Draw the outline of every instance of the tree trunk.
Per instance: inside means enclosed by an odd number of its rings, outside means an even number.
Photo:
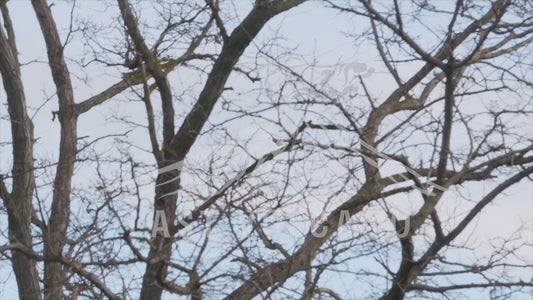
[[[56,86],[59,105],[58,117],[61,124],[61,131],[59,157],[54,183],[54,191],[48,230],[44,236],[44,252],[45,258],[53,258],[45,261],[44,291],[46,299],[63,299],[64,272],[62,264],[52,259],[56,257],[61,257],[65,243],[70,214],[70,204],[71,182],[77,150],[77,115],[74,109],[74,99],[70,75],[63,54],[63,46],[60,40],[56,25],[46,0],[32,0],[32,4],[41,28],[47,49],[49,64],[54,82]]]
[[[172,139],[163,145],[164,159],[166,164],[183,160],[195,142],[221,94],[228,78],[243,52],[267,22],[275,15],[300,4],[304,0],[292,0],[267,4],[257,4],[248,15],[226,40],[220,54],[216,60],[198,100],[183,122],[181,127]],[[172,238],[164,238],[159,236],[153,240],[149,258],[150,262],[155,259],[155,263],[148,264],[143,279],[143,284],[141,292],[141,300],[156,300],[161,299],[162,289],[157,283],[166,277],[168,266],[167,262],[170,258],[171,254]],[[164,209],[167,220],[172,228],[170,228],[172,236],[175,232],[173,223],[176,217],[177,195],[166,196],[161,200],[161,196],[169,192],[175,192],[179,187],[179,181],[174,181],[176,185],[172,184],[163,185],[164,190],[156,188],[155,210]],[[156,183],[166,182],[160,175]],[[179,171],[172,175],[179,176]]]
[[[14,34],[8,16],[6,7],[2,7],[5,27],[7,29],[9,40],[1,29],[0,32],[0,71],[7,96],[8,108],[11,123],[13,159],[13,174],[12,190],[11,194],[1,193],[8,213],[10,243],[19,243],[32,249],[31,216],[33,210],[32,203],[32,197],[34,189],[33,154],[33,125],[27,114],[25,96],[22,83],[20,70],[14,38]],[[12,254],[12,265],[18,285],[19,298],[24,300],[29,299],[41,299],[38,274],[35,260],[27,256],[18,250],[14,250]]]

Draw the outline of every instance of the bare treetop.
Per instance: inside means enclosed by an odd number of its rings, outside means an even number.
[[[44,299],[421,299],[523,299],[533,293],[532,225],[533,121],[533,4],[518,0],[468,1],[313,1],[295,0],[217,1],[81,1],[52,3],[46,0],[16,1],[1,0],[0,69],[3,85],[1,123],[0,208],[0,265],[15,275],[0,281],[0,299]]]

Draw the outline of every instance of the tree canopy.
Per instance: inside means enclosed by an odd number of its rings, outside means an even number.
[[[0,266],[6,275],[0,275],[0,299],[30,299],[445,299],[520,299],[533,294],[533,88],[533,3],[519,0],[458,1],[397,0],[391,1],[219,0],[15,1],[1,0],[0,71],[2,80],[0,134]]]

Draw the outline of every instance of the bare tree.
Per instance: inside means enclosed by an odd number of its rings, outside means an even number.
[[[491,204],[502,198],[510,187],[527,187],[533,173],[532,100],[531,56],[533,36],[533,7],[526,1],[512,0],[439,2],[438,6],[422,1],[333,1],[306,3],[302,0],[239,2],[211,1],[178,1],[86,3],[64,3],[61,11],[71,10],[67,28],[55,24],[54,5],[42,0],[31,1],[44,41],[55,94],[33,108],[24,95],[30,88],[21,75],[35,63],[21,65],[15,37],[17,20],[12,22],[8,2],[0,0],[4,29],[0,30],[0,66],[11,128],[8,144],[12,146],[11,171],[1,169],[0,193],[7,216],[7,230],[1,229],[8,243],[0,247],[1,257],[10,262],[18,284],[19,299],[129,299],[161,299],[168,295],[194,299],[349,299],[358,298],[403,299],[409,296],[467,298],[479,290],[492,298],[518,297],[532,292],[532,241],[522,235],[532,232],[527,222],[512,235],[492,244],[487,256],[467,237],[479,231],[475,224]],[[367,58],[379,60],[372,64],[359,61],[328,63],[307,54],[282,36],[286,27],[278,16],[302,8],[322,9],[362,25],[345,38],[365,47]],[[34,136],[33,119],[54,106],[51,122],[60,121],[55,158],[38,151],[42,136]],[[87,97],[75,89],[101,77],[119,77],[117,82]],[[79,5],[102,9],[100,18],[87,15]],[[90,132],[88,124],[106,121],[103,132]],[[343,277],[360,291],[343,287],[335,278]]]
[[[0,185],[1,196],[9,218],[9,225],[8,234],[10,243],[18,243],[29,248],[33,248],[32,241],[31,222],[33,209],[32,204],[32,198],[34,186],[33,163],[33,125],[27,113],[26,102],[19,64],[14,32],[5,2],[1,6],[5,30],[0,32],[1,61],[0,65],[4,87],[7,95],[9,116],[11,123],[13,154],[12,185],[10,193],[1,176]],[[14,251],[11,259],[18,284],[21,288],[19,292],[20,299],[40,299],[39,279],[34,260],[30,259],[20,252]]]

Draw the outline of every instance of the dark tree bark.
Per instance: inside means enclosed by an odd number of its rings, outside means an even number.
[[[54,189],[51,213],[47,230],[44,234],[44,255],[51,258],[63,256],[63,248],[66,242],[66,234],[69,223],[70,209],[71,183],[77,151],[77,116],[75,112],[73,91],[69,72],[64,57],[62,44],[50,8],[46,0],[33,0],[32,3],[45,41],[51,73],[56,87],[59,106],[58,116],[61,126],[59,152],[59,158],[54,183]],[[52,260],[45,261],[44,288],[45,299],[62,299],[65,274],[62,263]]]
[[[31,218],[33,210],[32,199],[34,189],[33,152],[33,125],[27,113],[25,97],[17,51],[15,44],[15,37],[5,2],[1,2],[1,6],[4,25],[7,31],[7,36],[0,28],[0,70],[5,91],[7,95],[8,109],[11,125],[13,162],[12,177],[12,192],[8,192],[0,176],[1,191],[0,195],[7,209],[9,226],[9,242],[14,243],[19,243],[29,248],[33,247],[32,241]],[[12,265],[18,285],[19,298],[24,300],[41,299],[38,273],[36,267],[36,261],[19,250],[12,250]]]
[[[200,133],[218,99],[222,93],[225,84],[235,65],[244,51],[265,24],[274,16],[303,2],[303,0],[295,0],[271,3],[259,1],[249,14],[225,40],[223,47],[210,72],[204,87],[196,103],[185,119],[177,133],[173,133],[174,127],[172,97],[168,82],[161,69],[156,59],[145,44],[137,26],[136,20],[126,0],[119,0],[119,6],[129,34],[133,39],[137,51],[142,54],[148,68],[154,77],[162,99],[164,119],[163,126],[163,160],[158,162],[159,167],[164,167],[184,160]],[[160,299],[165,283],[173,240],[158,235],[153,241],[148,258],[151,263],[147,264],[141,292],[141,299]],[[180,183],[180,179],[164,184],[163,183],[180,176],[180,170],[176,170],[158,176],[156,183],[155,210],[164,210],[167,220],[174,222],[176,218],[177,200],[177,192]],[[195,285],[194,281],[191,285],[177,291],[183,293],[191,293],[190,288]],[[175,234],[175,229],[171,228],[171,235]]]

